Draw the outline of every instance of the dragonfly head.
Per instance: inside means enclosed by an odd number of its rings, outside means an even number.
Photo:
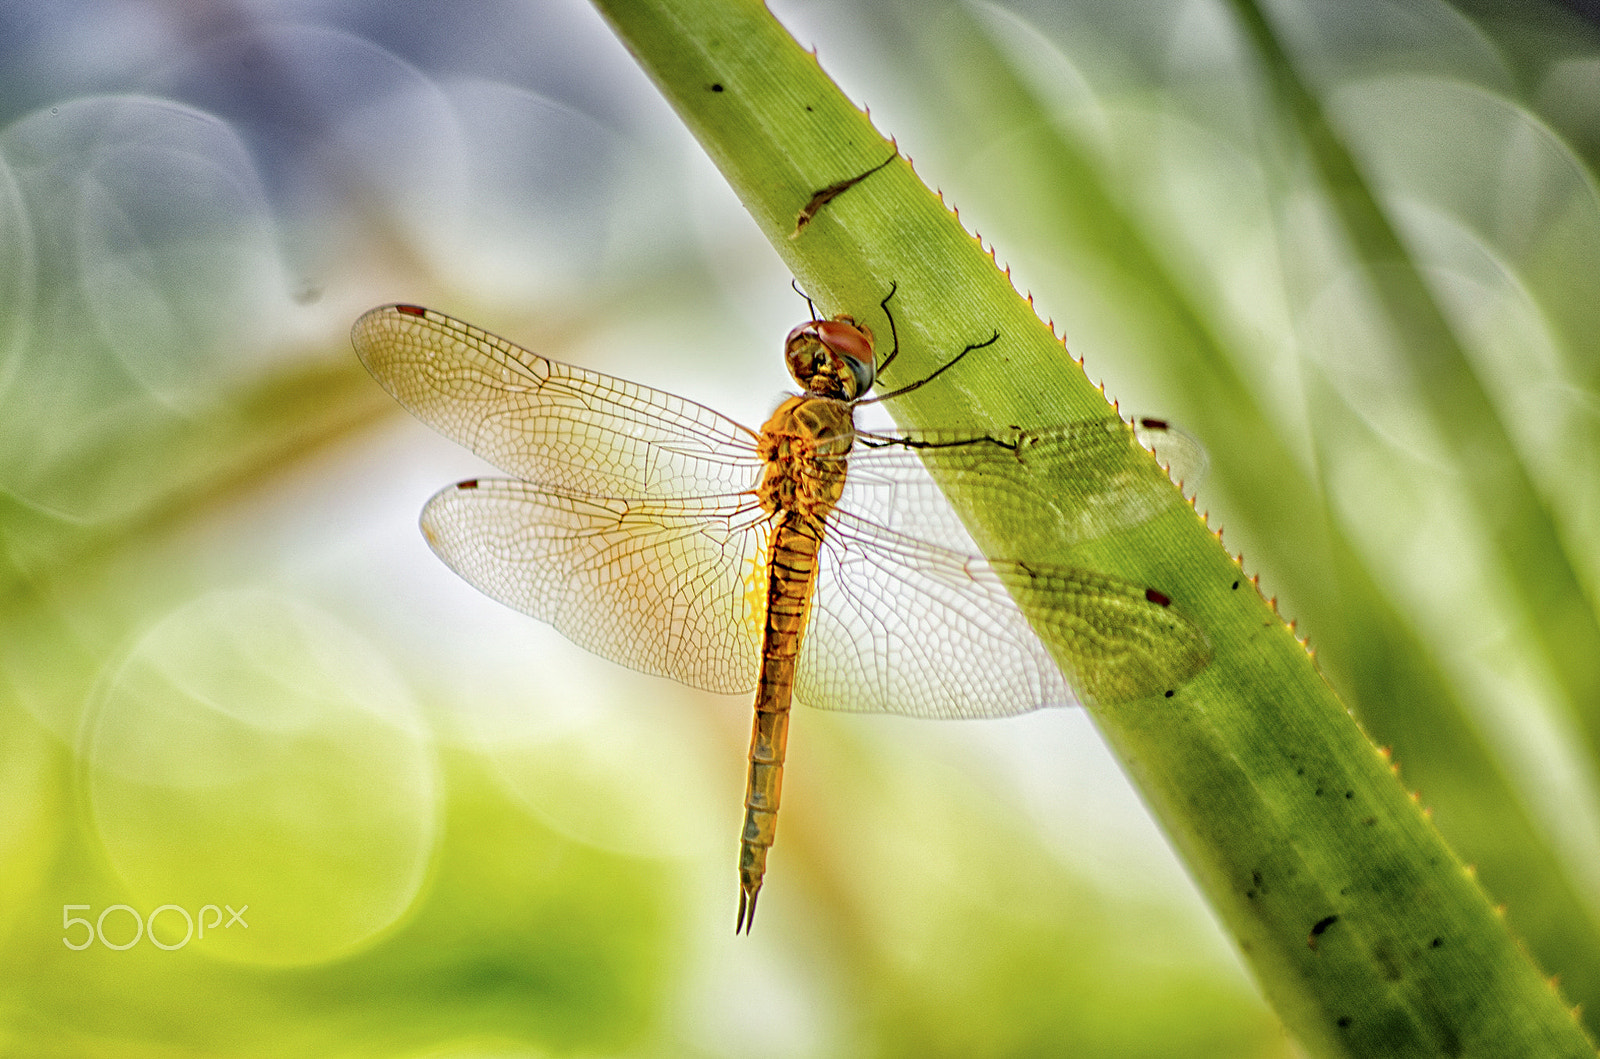
[[[808,394],[850,401],[862,396],[874,383],[876,367],[871,330],[847,316],[839,316],[829,320],[813,320],[798,326],[790,332],[785,345],[785,360],[791,375]]]

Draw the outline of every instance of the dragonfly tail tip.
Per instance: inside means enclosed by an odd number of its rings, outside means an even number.
[[[748,935],[753,924],[757,897],[760,890],[748,890],[741,887],[735,933]]]

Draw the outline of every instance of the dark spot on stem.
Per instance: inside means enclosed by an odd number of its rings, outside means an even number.
[[[1308,947],[1314,950],[1317,948],[1320,936],[1340,919],[1337,915],[1329,915],[1316,922],[1311,928],[1307,941]]]
[[[897,147],[895,152],[883,161],[859,174],[818,189],[797,215],[795,227],[789,238],[796,239],[822,209],[831,201],[868,177],[887,166],[899,156]],[[885,395],[881,395],[873,400],[882,400]]]
[[[710,87],[710,92],[719,93],[724,91],[724,86],[720,83],[713,83]]]

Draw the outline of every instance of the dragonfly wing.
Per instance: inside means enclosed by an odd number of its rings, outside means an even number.
[[[861,433],[849,457],[845,490],[839,506],[887,528],[967,554],[974,548],[968,531],[945,498],[944,488],[971,498],[975,507],[1012,520],[991,529],[1017,551],[1082,542],[1145,521],[1183,501],[1162,477],[1146,446],[1159,441],[1158,457],[1180,460],[1176,474],[1188,473],[1185,461],[1204,457],[1197,443],[1163,425],[1161,429],[1138,427],[1111,416],[1045,429],[1004,431],[992,436],[930,431],[885,434]]]
[[[664,392],[544,358],[478,328],[433,311],[403,304],[369,310],[353,326],[352,339],[359,357],[383,387],[413,414],[506,472],[562,493],[621,497],[726,495],[753,488],[761,472],[752,431],[710,409]]]
[[[715,692],[732,693],[753,689],[758,673],[765,583],[761,560],[767,529],[760,508],[700,500],[639,502],[561,495],[519,481],[486,479],[460,483],[436,494],[425,507],[420,523],[431,548],[459,575],[492,598],[550,624],[580,646],[620,664]]]
[[[1140,445],[1151,452],[1160,466],[1167,471],[1170,479],[1179,486],[1185,497],[1192,497],[1209,469],[1209,457],[1202,443],[1191,434],[1161,419],[1147,417],[1134,420],[1133,428]]]
[[[800,701],[819,708],[943,718],[978,718],[1004,716],[1085,699],[1106,702],[1128,701],[1175,687],[1189,680],[1210,661],[1210,648],[1199,629],[1128,581],[1076,568],[990,561],[940,548],[836,511],[824,540],[815,598],[801,650],[796,692]],[[1040,638],[1041,634],[1061,647],[1070,672],[1065,675]]]

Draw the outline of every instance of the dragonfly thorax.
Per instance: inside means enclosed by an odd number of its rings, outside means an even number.
[[[860,397],[870,389],[875,379],[875,357],[871,330],[842,314],[829,320],[813,320],[798,326],[791,331],[785,343],[786,366],[799,385],[810,395],[852,401]]]
[[[797,516],[819,528],[841,496],[846,472],[846,463],[855,435],[850,405],[846,401],[798,394],[787,399],[762,428],[757,450],[764,462],[763,475],[756,492],[764,509],[772,514]]]

